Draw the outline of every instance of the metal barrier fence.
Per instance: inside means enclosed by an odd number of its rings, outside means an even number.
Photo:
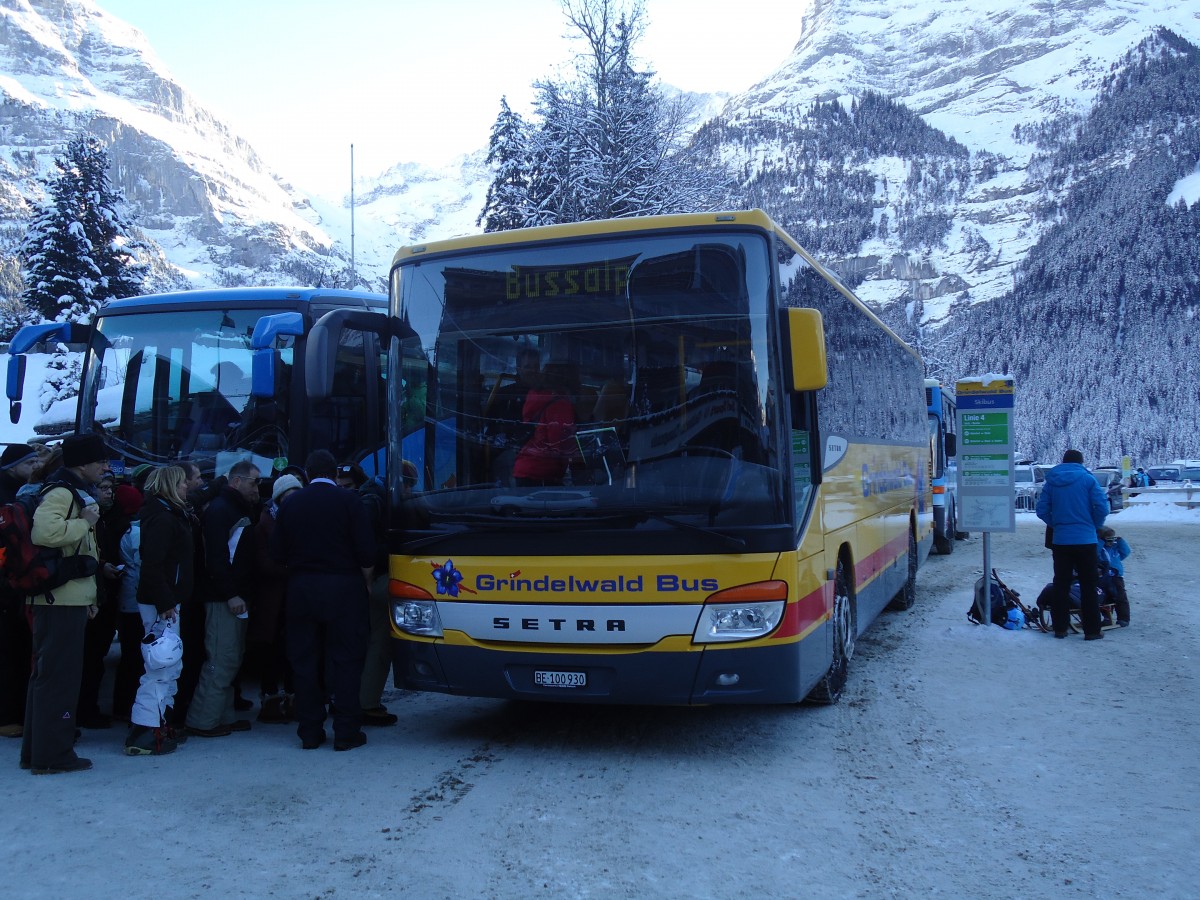
[[[1156,502],[1170,502],[1188,509],[1200,508],[1200,484],[1186,482],[1178,486],[1158,485],[1146,488],[1127,488],[1122,491],[1124,503],[1127,507]]]

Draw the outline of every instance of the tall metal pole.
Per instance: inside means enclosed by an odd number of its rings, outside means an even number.
[[[990,532],[984,531],[982,537],[982,545],[984,580],[984,589],[982,597],[982,605],[979,610],[980,624],[987,625],[992,624],[990,620],[991,598],[991,587],[992,583],[990,555]]]
[[[351,289],[357,285],[355,262],[355,218],[354,167],[354,145],[350,144],[350,213],[351,235]]]

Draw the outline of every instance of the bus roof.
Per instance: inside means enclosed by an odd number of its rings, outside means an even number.
[[[182,310],[195,306],[227,306],[231,308],[261,305],[265,303],[276,304],[292,309],[318,302],[331,302],[339,306],[361,306],[365,308],[386,308],[387,298],[381,294],[335,289],[284,287],[240,287],[240,288],[206,289],[144,295],[108,301],[100,309],[98,315],[143,311],[148,307]]]
[[[635,231],[646,231],[718,225],[756,227],[770,231],[781,231],[764,211],[756,210],[654,216],[592,221],[518,229],[467,236],[403,247],[396,254],[393,260],[393,268],[406,262],[443,253],[561,239],[569,239]]]

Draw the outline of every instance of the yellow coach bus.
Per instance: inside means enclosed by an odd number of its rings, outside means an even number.
[[[840,698],[857,638],[885,607],[913,604],[917,568],[933,541],[924,376],[918,356],[761,211],[613,220],[510,231],[403,248],[391,269],[389,316],[334,312],[321,324],[327,339],[309,342],[309,385],[330,367],[346,327],[390,336],[389,510],[390,586],[398,683],[411,689],[490,697],[646,704],[776,703]]]

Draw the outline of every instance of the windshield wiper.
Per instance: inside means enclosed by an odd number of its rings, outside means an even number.
[[[665,523],[681,530],[697,532],[707,536],[717,538],[732,548],[738,549],[746,547],[746,541],[714,529],[674,519],[661,513],[648,511],[643,511],[645,518]]]

